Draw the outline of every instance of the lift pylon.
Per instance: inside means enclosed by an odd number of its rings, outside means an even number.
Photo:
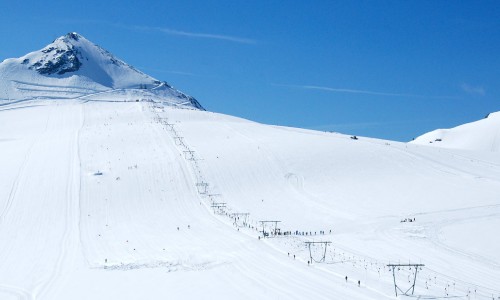
[[[311,265],[313,261],[318,263],[325,262],[326,258],[326,254],[328,245],[332,243],[329,241],[306,241],[305,243],[309,249],[310,259]],[[311,245],[315,245],[316,244],[323,244],[324,246],[324,251],[321,259],[319,260],[314,260],[312,256],[312,254]]]
[[[412,294],[413,296],[416,283],[417,273],[418,273],[418,269],[426,265],[422,264],[414,264],[408,263],[410,264],[388,264],[387,266],[391,268],[392,268],[393,278],[395,290],[396,298],[398,295],[398,290],[404,295],[408,296],[408,293],[411,289],[411,296]],[[399,286],[396,281],[395,270],[397,267],[398,269],[401,267],[405,267],[414,268],[415,272],[414,273],[414,279],[412,285],[405,291],[402,290]]]

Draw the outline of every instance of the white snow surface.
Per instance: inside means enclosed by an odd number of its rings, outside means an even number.
[[[76,99],[122,101],[143,100],[162,102],[167,105],[182,106],[187,108],[204,109],[194,98],[173,88],[165,82],[160,81],[139,71],[77,33],[68,33],[42,49],[18,58],[7,59],[0,63],[0,105],[7,103],[36,99]]]
[[[500,112],[489,113],[487,117],[481,120],[461,125],[451,129],[441,129],[435,130],[418,137],[410,143],[437,147],[461,149],[479,151],[485,151],[500,152]]]
[[[115,93],[111,98],[60,100],[30,100],[0,105],[0,299],[395,299],[393,277],[386,263],[425,263],[418,271],[414,296],[423,299],[490,299],[500,297],[500,157],[494,152],[437,148],[360,137],[358,141],[340,134],[264,125],[225,115],[198,110],[181,109],[149,101],[136,102]],[[415,270],[404,267],[395,270],[396,280],[402,291],[410,287]],[[262,220],[277,221],[282,232],[290,231],[295,234],[262,237]],[[306,241],[331,241],[325,253],[323,244],[311,245],[312,264],[307,263],[311,258]],[[244,216],[231,217],[230,213],[249,213],[245,227]]]

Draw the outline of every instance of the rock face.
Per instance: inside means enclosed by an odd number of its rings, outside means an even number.
[[[0,100],[15,100],[49,98],[79,98],[105,92],[118,94],[125,97],[125,100],[147,99],[168,104],[204,110],[198,101],[194,98],[177,90],[166,82],[158,80],[138,70],[116,57],[108,51],[93,43],[77,33],[72,32],[58,38],[41,50],[32,52],[20,58],[8,59],[0,63]]]
[[[76,48],[72,46],[68,50],[59,49],[52,47],[42,50],[43,54],[44,53],[48,55],[43,59],[33,64],[30,68],[36,70],[40,74],[44,74],[49,75],[57,73],[57,74],[61,75],[68,72],[73,72],[78,71],[82,64],[77,56],[81,56]]]

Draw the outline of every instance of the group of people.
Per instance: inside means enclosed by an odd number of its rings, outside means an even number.
[[[400,221],[401,223],[404,222],[415,222],[416,218],[415,217],[413,218],[407,218],[403,219]]]
[[[304,231],[306,232],[302,231],[302,232],[297,230],[292,234],[297,235],[308,236],[317,235],[317,234],[316,230],[315,232],[309,231],[310,232]],[[319,233],[320,235],[324,235],[325,233],[325,231],[324,230],[320,230]],[[329,231],[329,234],[333,233],[332,232],[331,228]]]

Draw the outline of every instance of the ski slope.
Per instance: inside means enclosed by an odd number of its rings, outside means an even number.
[[[395,299],[393,279],[386,263],[410,262],[426,264],[418,274],[415,294],[422,298],[495,299],[500,296],[500,238],[497,231],[500,226],[500,157],[494,153],[436,148],[365,138],[354,140],[345,135],[265,125],[229,116],[198,110],[181,109],[156,102],[135,100],[116,93],[69,100],[29,100],[0,106],[0,268],[0,299]],[[279,220],[280,230],[299,234],[262,238],[261,220]],[[398,283],[406,290],[414,270],[400,269],[396,273]],[[332,241],[326,250],[319,243],[307,249],[305,241]],[[249,213],[247,220],[230,217],[230,213]],[[224,208],[212,208],[213,203],[226,203]],[[400,222],[415,217],[415,222]]]

